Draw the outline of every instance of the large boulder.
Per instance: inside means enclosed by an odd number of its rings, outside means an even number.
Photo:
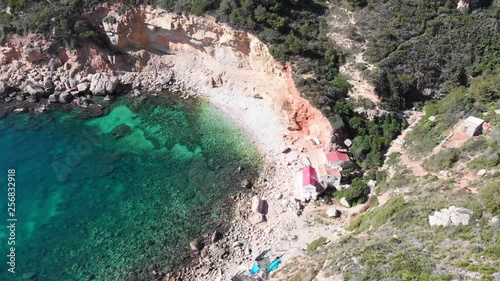
[[[28,93],[32,96],[39,98],[42,97],[46,97],[47,95],[42,87],[38,85],[27,85],[24,89],[24,91]]]
[[[55,94],[51,94],[48,99],[48,102],[51,103],[55,103],[59,102],[59,95]]]
[[[253,196],[252,198],[251,207],[252,212],[257,214],[259,213],[263,213],[264,201],[265,200],[263,200],[257,196]]]
[[[452,225],[456,226],[461,225],[469,225],[470,216],[472,215],[472,211],[468,209],[459,207],[451,206],[451,207],[443,209],[439,211],[435,211],[434,214],[429,216],[429,222],[430,226],[448,226]]]
[[[29,62],[34,63],[47,58],[47,56],[45,52],[44,53],[39,43],[38,44],[32,45],[29,44],[23,47],[23,57],[25,60]]]
[[[240,184],[242,188],[250,188],[252,187],[252,183],[247,179],[243,179]]]
[[[60,94],[59,98],[59,102],[62,103],[69,103],[73,98],[73,96],[68,92],[64,92]]]
[[[487,5],[488,4],[488,0],[459,0],[456,8],[462,11],[468,11],[472,9]]]
[[[12,111],[15,113],[23,113],[28,112],[28,108],[24,107],[20,107],[22,108],[17,108]]]
[[[265,222],[266,219],[264,215],[259,213],[260,214],[256,214],[252,215],[249,219],[249,222],[253,225],[255,225],[260,223]]]
[[[211,238],[211,242],[214,243],[215,243],[221,239],[222,239],[223,235],[217,230],[216,230],[212,233]]]
[[[352,207],[351,206],[350,204],[345,197],[342,197],[340,200],[340,204],[348,208]]]
[[[190,242],[190,249],[193,251],[198,251],[202,249],[204,245],[203,244],[203,239],[201,238],[196,238]]]
[[[486,175],[487,174],[487,170],[486,169],[482,169],[478,171],[477,174],[478,177],[482,177]],[[1,89],[0,92],[1,94]]]
[[[17,52],[15,48],[11,46],[2,46],[4,47],[0,47],[0,65],[5,65],[11,63],[16,56],[17,54]]]
[[[0,95],[1,95],[5,94],[8,88],[8,87],[4,81],[0,81]]]
[[[53,71],[58,70],[56,69],[62,66],[62,63],[60,59],[58,58],[53,58],[49,60],[48,65],[49,69]]]
[[[90,87],[90,92],[95,95],[104,95],[113,94],[119,82],[118,78],[104,73],[97,73],[92,76]]]
[[[88,90],[89,86],[90,85],[86,82],[82,82],[77,85],[77,89],[79,93],[84,93]]]
[[[45,91],[45,92],[50,93],[54,92],[54,83],[53,83],[51,78],[49,77],[44,77],[43,83],[43,87]]]
[[[328,209],[326,213],[328,217],[339,217],[340,215],[340,211],[335,208],[332,208]]]

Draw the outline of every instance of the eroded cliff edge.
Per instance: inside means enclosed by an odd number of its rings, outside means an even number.
[[[262,99],[270,105],[282,123],[289,129],[288,134],[292,140],[300,136],[318,137],[324,143],[329,143],[332,128],[327,119],[306,100],[301,97],[292,80],[290,66],[284,66],[275,61],[264,44],[254,36],[246,32],[234,30],[225,24],[218,23],[212,18],[171,14],[166,11],[145,6],[135,9],[122,10],[110,5],[103,5],[81,16],[85,19],[100,27],[113,47],[112,51],[100,49],[89,43],[85,43],[73,50],[33,34],[23,37],[15,36],[0,49],[1,77],[8,95],[5,102],[10,110],[19,109],[19,102],[41,103],[45,110],[50,104],[71,102],[78,106],[99,108],[100,99],[95,95],[111,95],[116,87],[113,77],[117,77],[120,85],[128,85],[129,92],[136,94],[157,92],[164,89],[179,90],[187,95],[220,96],[234,97],[241,96]],[[95,93],[96,87],[101,92]]]

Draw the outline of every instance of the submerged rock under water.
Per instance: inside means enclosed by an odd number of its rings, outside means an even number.
[[[133,271],[140,274],[152,264],[158,264],[164,272],[179,264],[189,247],[189,241],[203,233],[212,231],[213,223],[228,216],[227,200],[231,194],[243,190],[240,185],[241,179],[254,177],[260,164],[257,150],[238,130],[228,123],[218,111],[201,101],[159,100],[143,102],[139,107],[132,101],[122,102],[106,116],[88,120],[73,118],[71,114],[53,113],[36,116],[11,115],[0,121],[1,172],[15,167],[17,176],[17,212],[16,277],[34,273],[39,280],[49,281],[74,280],[125,280]],[[5,270],[0,272],[0,280],[9,280],[12,276]],[[0,229],[0,238],[6,241],[7,230]],[[233,172],[238,165],[246,168],[241,174]],[[0,207],[6,209],[7,200],[2,200]],[[2,243],[2,252],[7,252],[6,243]]]

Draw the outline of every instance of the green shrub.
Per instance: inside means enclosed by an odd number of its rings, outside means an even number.
[[[401,153],[397,152],[394,152],[389,155],[386,163],[390,166],[395,166],[400,163],[400,159]]]
[[[481,188],[480,189],[480,196],[483,202],[485,209],[486,212],[493,214],[500,214],[500,181],[494,181]]]
[[[333,86],[339,88],[351,88],[351,87],[350,83],[346,80],[338,76],[337,76],[333,79],[332,84]]]
[[[500,155],[498,154],[492,155],[494,156],[488,157],[484,156],[484,155],[474,159],[470,162],[467,165],[469,169],[475,169],[492,168],[498,166],[500,163]]]
[[[427,170],[432,171],[438,171],[445,170],[450,168],[459,160],[460,152],[458,149],[453,148],[451,149],[447,149],[443,150],[438,153],[431,156],[423,163],[423,167]]]
[[[366,202],[367,199],[370,192],[370,189],[367,184],[362,181],[361,179],[357,178],[355,178],[352,182],[350,187],[336,192],[335,197],[339,199],[344,198],[353,205],[355,205]]]
[[[325,245],[326,245],[327,239],[326,237],[321,237],[311,242],[307,247],[307,251],[312,252],[316,251],[319,248]]]
[[[371,228],[377,228],[384,224],[392,217],[397,213],[402,211],[405,205],[404,199],[401,197],[395,197],[390,199],[383,205],[374,209],[364,214],[353,221],[348,225],[347,229],[351,231],[362,232],[367,230]]]

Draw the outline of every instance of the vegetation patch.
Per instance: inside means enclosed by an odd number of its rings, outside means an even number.
[[[413,129],[406,137],[406,142],[408,145],[408,152],[413,155],[419,157],[425,157],[450,133],[452,128],[460,121],[470,116],[480,117],[494,126],[498,124],[498,116],[492,110],[490,114],[489,108],[495,108],[497,102],[500,98],[500,93],[497,88],[500,83],[500,75],[487,74],[473,79],[469,88],[463,87],[454,87],[447,96],[442,99],[437,101],[427,102],[425,109],[425,114],[420,124]],[[471,144],[467,149],[474,150],[474,144]],[[431,116],[435,117],[434,121],[429,120]],[[489,113],[483,116],[483,112]]]
[[[447,149],[443,150],[438,153],[433,155],[424,161],[423,166],[426,170],[431,171],[438,172],[442,170],[446,170],[450,168],[459,160],[460,154],[459,150],[454,148],[450,148],[452,149]]]
[[[481,198],[485,208],[485,211],[491,214],[500,215],[500,181],[494,181],[480,188],[480,198]]]
[[[311,242],[307,247],[307,251],[312,252],[316,251],[319,248],[325,245],[327,245],[326,244],[328,240],[326,237],[321,237]]]
[[[355,205],[363,203],[367,201],[370,190],[369,186],[360,179],[356,177],[352,182],[350,187],[345,189],[340,190],[335,193],[335,197],[340,200],[341,198],[345,198],[351,205]]]
[[[362,215],[353,221],[347,228],[348,230],[358,232],[362,232],[371,229],[375,229],[386,223],[387,221],[397,213],[402,211],[405,206],[405,200],[401,197],[395,197],[388,200],[385,204]]]

